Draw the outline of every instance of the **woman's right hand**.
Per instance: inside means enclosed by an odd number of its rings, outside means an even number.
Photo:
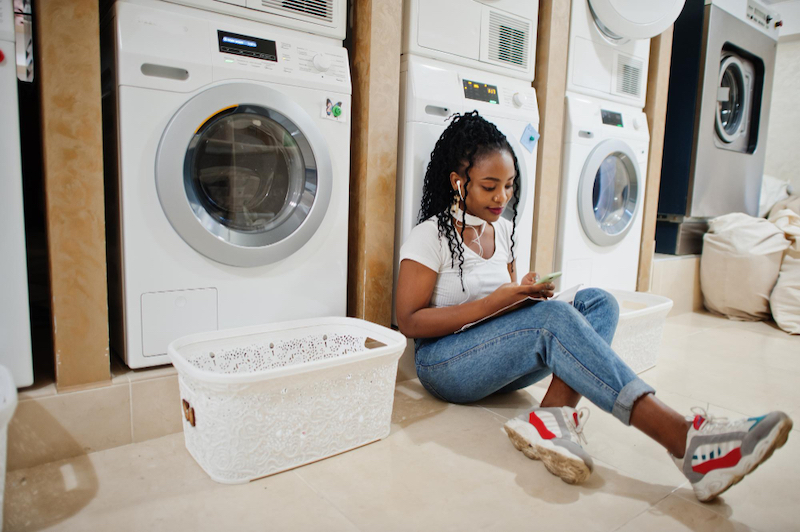
[[[511,305],[528,297],[547,299],[553,296],[554,283],[540,283],[526,282],[525,279],[519,284],[513,282],[501,285],[489,297],[494,298],[497,304],[502,308]]]

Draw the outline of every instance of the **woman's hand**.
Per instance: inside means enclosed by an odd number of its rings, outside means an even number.
[[[533,297],[551,298],[554,294],[554,284],[550,282],[546,283],[538,283],[539,275],[534,272],[530,272],[523,277],[524,278],[520,281],[520,285],[532,285],[538,288],[538,294]]]
[[[538,277],[536,274],[530,273],[525,275],[519,284],[513,282],[502,285],[495,290],[489,297],[494,299],[501,308],[515,303],[529,297],[548,299],[553,296],[554,285],[551,283],[537,283]]]

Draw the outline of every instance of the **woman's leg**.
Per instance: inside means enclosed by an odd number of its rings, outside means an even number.
[[[619,313],[619,306],[615,297],[602,289],[594,288],[578,291],[572,304],[588,322],[597,333],[610,345],[618,323]],[[570,389],[564,390],[559,384],[565,384],[559,379],[554,378],[545,400],[548,406],[575,406],[580,398],[579,394]],[[499,393],[508,393],[528,386],[550,375],[550,370],[523,376],[497,392]],[[569,400],[558,405],[562,397]]]

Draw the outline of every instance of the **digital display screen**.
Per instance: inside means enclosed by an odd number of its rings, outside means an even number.
[[[621,113],[613,112],[605,110],[601,110],[602,120],[603,124],[615,126],[619,127],[623,127],[622,117]]]
[[[477,82],[464,79],[463,81],[465,96],[468,99],[477,100],[495,104],[499,104],[497,86]]]
[[[277,54],[275,41],[259,39],[257,38],[218,30],[219,49],[221,52],[259,59],[268,61],[277,62]]]

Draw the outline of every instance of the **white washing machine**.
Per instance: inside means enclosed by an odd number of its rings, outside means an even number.
[[[112,345],[132,368],[167,363],[166,347],[171,340],[190,333],[315,316],[343,316],[346,312],[347,250],[351,87],[346,50],[292,31],[176,5],[148,0],[118,0],[104,29],[105,105],[107,160],[109,280]]]
[[[529,271],[531,250],[536,163],[539,117],[536,95],[529,82],[496,74],[453,65],[430,59],[411,55],[404,56],[401,66],[401,82],[395,237],[395,287],[399,270],[399,250],[418,221],[425,173],[435,144],[447,126],[452,115],[476,110],[486,119],[494,123],[507,138],[517,158],[520,172],[520,198],[517,208],[515,243],[516,266],[519,278]],[[514,213],[509,205],[502,215],[511,220]]]
[[[402,53],[423,56],[451,63],[530,81],[534,80],[536,40],[538,17],[538,0],[405,0],[403,32]]]
[[[572,0],[568,62],[567,90],[609,100],[643,109],[645,103],[650,44],[649,39],[661,33],[671,25],[681,12],[685,0],[661,0],[657,1],[627,0]]]
[[[637,281],[649,137],[646,117],[641,109],[568,92],[566,99],[566,116],[559,228],[554,270],[563,272],[560,282],[560,290],[579,284],[606,289],[635,290]]]
[[[33,380],[27,269],[22,180],[15,44],[14,13],[11,0],[0,0],[0,159],[2,166],[0,182],[0,241],[2,256],[0,260],[0,291],[2,298],[0,309],[0,363],[11,371],[15,384],[19,387],[31,385]]]
[[[297,30],[335,39],[342,41],[346,34],[346,0],[165,0],[167,1],[229,15]]]

